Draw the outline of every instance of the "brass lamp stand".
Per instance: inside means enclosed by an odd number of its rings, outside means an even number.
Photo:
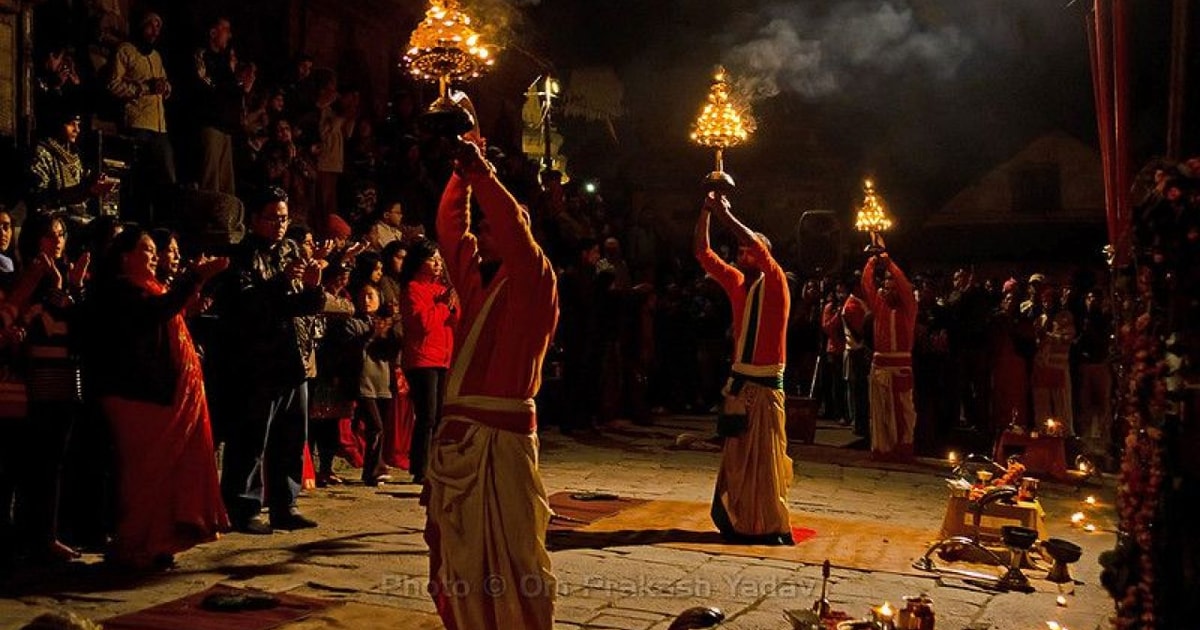
[[[481,76],[494,62],[493,48],[483,43],[480,35],[471,25],[471,18],[459,10],[457,0],[432,0],[424,19],[412,33],[403,62],[417,79],[438,82],[439,96],[420,117],[419,123],[424,130],[438,137],[454,139],[476,127],[475,115],[456,98],[449,96],[449,87],[452,81],[467,81]]]
[[[724,171],[724,150],[747,142],[754,129],[754,121],[747,108],[738,104],[733,97],[727,73],[723,67],[717,66],[706,102],[693,127],[690,138],[695,143],[715,150],[715,169],[706,176],[704,183],[706,189],[719,195],[729,194],[735,186],[734,178]]]

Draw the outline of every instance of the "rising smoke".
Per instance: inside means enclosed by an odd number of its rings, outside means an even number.
[[[1081,10],[1064,0],[673,0],[542,0],[535,12],[541,31],[555,44],[553,58],[575,65],[612,65],[623,83],[626,111],[620,131],[632,163],[667,163],[687,149],[681,146],[705,93],[713,63],[725,64],[735,82],[745,76],[760,125],[752,149],[767,157],[771,151],[794,151],[802,141],[806,155],[834,157],[854,170],[873,170],[884,180],[895,204],[904,203],[899,188],[906,188],[912,213],[938,208],[947,198],[1040,135],[1059,128],[1086,140],[1096,127],[1091,112],[1091,87]]]
[[[821,10],[808,3],[775,4],[761,9],[758,19],[748,20],[749,34],[731,34],[723,61],[740,80],[739,90],[754,101],[787,92],[814,100],[839,92],[852,83],[879,74],[920,71],[937,80],[951,79],[973,50],[975,43],[957,24],[935,24],[921,21],[911,4],[904,0],[845,0]]]

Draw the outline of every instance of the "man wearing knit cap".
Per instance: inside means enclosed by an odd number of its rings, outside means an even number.
[[[1002,285],[1001,294],[1004,295],[1015,294],[1019,287],[1019,283],[1017,279],[1010,277]]]
[[[1046,284],[1046,277],[1040,273],[1034,273],[1029,278],[1027,282],[1027,299],[1020,304],[1020,314],[1027,319],[1032,320],[1036,319],[1042,314],[1041,305],[1041,294]]]
[[[334,240],[336,245],[340,247],[342,245],[352,237],[352,228],[339,214],[332,214],[328,216],[325,227],[325,231],[329,239]]]
[[[164,219],[162,213],[167,210],[171,188],[177,180],[172,146],[168,138],[164,102],[172,92],[160,54],[155,48],[163,27],[163,20],[157,13],[147,12],[142,16],[134,41],[122,43],[117,49],[109,66],[106,84],[108,92],[123,103],[123,128],[137,143],[137,157],[132,174],[132,185],[125,188],[128,192],[126,214],[130,218],[147,223]]]

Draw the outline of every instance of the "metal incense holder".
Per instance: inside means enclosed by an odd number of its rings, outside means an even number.
[[[1042,543],[1042,548],[1052,559],[1054,563],[1049,571],[1046,580],[1058,584],[1073,584],[1074,580],[1069,571],[1069,565],[1078,561],[1082,554],[1082,549],[1079,545],[1063,539],[1051,538]]]

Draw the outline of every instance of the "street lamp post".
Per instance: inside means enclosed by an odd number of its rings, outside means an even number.
[[[559,96],[560,87],[558,81],[548,73],[539,80],[540,84],[537,93],[542,109],[543,156],[542,160],[543,170],[553,170],[552,130],[553,100]]]

